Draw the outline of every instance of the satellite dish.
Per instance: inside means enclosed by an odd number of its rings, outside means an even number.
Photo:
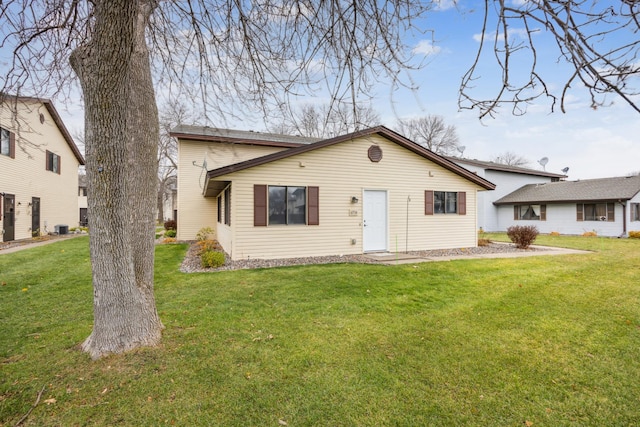
[[[544,157],[539,160],[538,159],[538,163],[542,166],[545,171],[546,169],[545,167],[549,160],[548,157]]]
[[[457,146],[456,148],[460,153],[460,157],[462,157],[464,152],[466,148],[466,146]]]
[[[563,174],[565,174],[566,175],[569,170],[569,167],[566,167],[562,169]]]

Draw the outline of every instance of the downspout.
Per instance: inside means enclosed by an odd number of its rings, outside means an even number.
[[[618,201],[622,207],[623,211],[623,231],[621,236],[619,237],[625,237],[627,232],[627,226],[626,207],[626,203],[624,203],[620,200]]]
[[[410,196],[408,196],[407,199],[406,219],[406,230],[405,249],[405,253],[408,253],[408,244],[409,224],[409,204],[411,200]]]

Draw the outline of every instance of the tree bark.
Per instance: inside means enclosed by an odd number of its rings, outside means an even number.
[[[157,313],[153,291],[155,204],[157,177],[156,153],[159,134],[158,117],[150,70],[149,57],[144,35],[150,16],[156,4],[153,0],[106,0],[95,2],[95,27],[90,41],[75,50],[69,60],[79,78],[84,95],[87,180],[89,192],[88,205],[90,216],[90,245],[94,294],[94,329],[81,347],[95,359],[111,353],[119,353],[139,347],[156,345],[161,337],[162,324]]]

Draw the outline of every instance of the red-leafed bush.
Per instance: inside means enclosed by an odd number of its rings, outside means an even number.
[[[536,226],[512,226],[507,229],[507,234],[510,239],[518,248],[525,249],[529,247],[536,239],[539,233],[539,232]]]

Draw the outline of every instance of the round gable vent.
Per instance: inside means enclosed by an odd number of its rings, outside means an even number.
[[[373,162],[379,162],[382,158],[382,149],[377,145],[372,145],[368,150],[368,158]]]

